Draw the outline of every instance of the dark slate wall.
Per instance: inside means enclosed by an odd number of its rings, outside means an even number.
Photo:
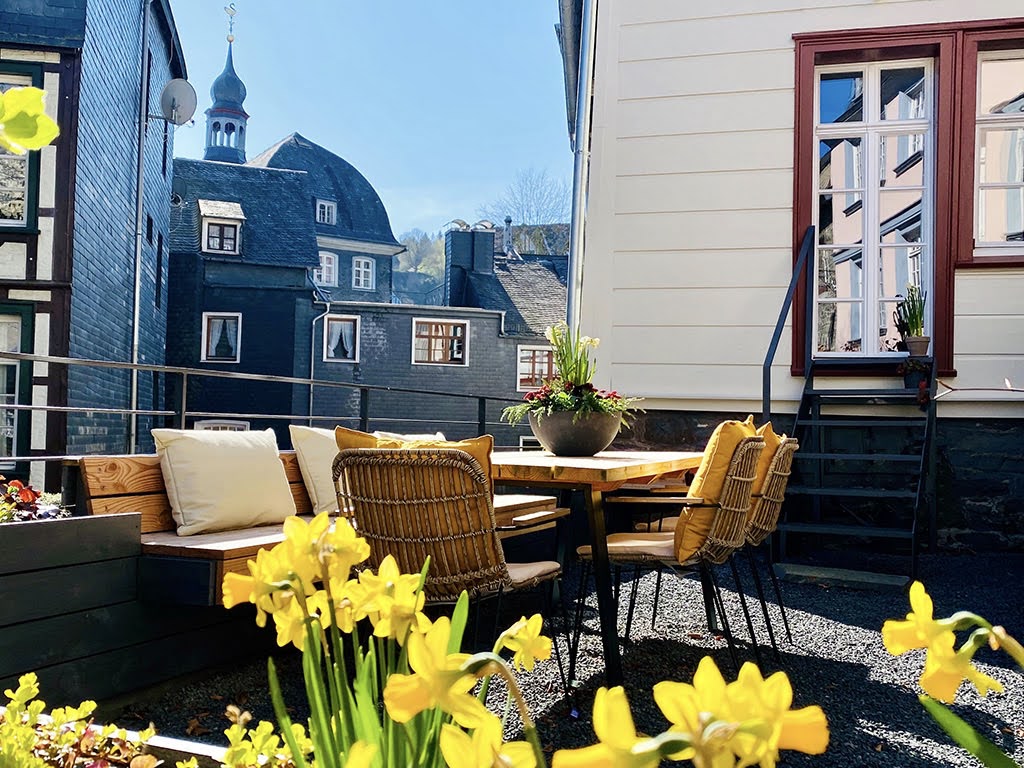
[[[336,254],[338,272],[337,287],[329,288],[333,300],[349,301],[390,303],[392,288],[392,256],[365,253],[321,247],[320,250]],[[353,270],[353,259],[356,255],[374,259],[376,270],[375,290],[356,289],[352,288]]]
[[[1024,424],[1023,419],[948,419],[939,417],[937,430],[939,460],[937,467],[938,528],[940,547],[988,550],[1006,549],[1024,550],[1024,459],[1019,446]],[[640,413],[633,428],[620,434],[614,447],[664,449],[702,449],[717,423],[725,419],[745,418],[746,413],[717,413],[698,411],[659,411]],[[789,431],[793,418],[792,413],[775,416],[774,423],[781,426],[780,431]],[[878,431],[864,437],[874,443],[873,450],[880,450]]]
[[[85,33],[86,11],[86,0],[36,0],[28,3],[6,2],[0,5],[0,27],[4,41],[17,44],[77,48],[81,46]]]
[[[135,173],[137,153],[137,120],[141,54],[140,12],[137,0],[90,0],[87,10],[87,33],[83,51],[79,129],[70,350],[72,357],[129,361],[131,354],[135,245]],[[168,261],[166,253],[171,167],[163,168],[164,134],[162,121],[150,120],[145,144],[145,161],[140,362],[163,364],[166,327],[166,295],[156,307],[156,253],[160,233],[165,245],[164,270]],[[69,405],[88,404],[103,407],[127,407],[130,401],[128,374],[78,368],[70,370]],[[126,450],[126,418],[73,415],[68,420],[68,452],[116,452]],[[150,113],[158,112],[160,91],[171,76],[169,43],[163,33],[164,25],[151,12],[149,41],[153,64],[150,79]],[[140,377],[139,404],[144,408],[154,405],[153,378],[146,374]],[[146,215],[153,218],[152,242],[146,241]],[[173,131],[168,131],[167,158],[173,153]],[[162,282],[166,291],[166,273]]]

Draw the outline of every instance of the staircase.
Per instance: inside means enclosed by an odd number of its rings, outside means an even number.
[[[828,574],[821,561],[862,560],[879,551],[907,556],[905,572],[915,579],[923,518],[932,546],[935,538],[934,471],[935,380],[930,372],[922,389],[904,387],[902,376],[894,371],[892,387],[835,388],[827,386],[828,369],[840,364],[846,370],[859,364],[845,360],[834,363],[813,359],[808,366],[803,392],[791,433],[800,441],[778,531],[776,555],[779,571],[792,576],[810,575],[806,566],[794,561],[802,556],[816,563],[813,570]],[[876,370],[879,361],[866,361],[862,364]]]

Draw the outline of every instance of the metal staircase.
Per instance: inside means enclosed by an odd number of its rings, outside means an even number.
[[[828,388],[821,379],[836,364],[813,359],[808,363],[804,389],[792,432],[800,442],[778,532],[776,554],[782,572],[800,571],[790,562],[802,555],[816,561],[849,559],[850,552],[871,553],[881,550],[908,555],[910,577],[915,578],[922,523],[926,525],[931,544],[935,540],[934,465],[935,379],[930,373],[922,389],[904,388],[901,373],[891,387]],[[897,546],[877,544],[878,539],[897,542]],[[869,361],[862,364],[877,369],[879,361]],[[847,370],[852,366],[847,359],[840,364]]]

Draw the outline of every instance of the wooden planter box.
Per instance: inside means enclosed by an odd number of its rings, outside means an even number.
[[[102,700],[244,656],[246,650],[263,652],[268,646],[268,633],[255,628],[252,611],[214,607],[170,606],[147,600],[138,585],[140,558],[140,514],[130,513],[0,525],[0,634],[0,689],[15,687],[19,675],[34,670],[40,679],[41,697],[49,706],[76,705],[84,699]]]

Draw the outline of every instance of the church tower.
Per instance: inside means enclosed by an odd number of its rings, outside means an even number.
[[[210,91],[212,105],[206,112],[207,117],[206,144],[204,159],[242,164],[246,163],[245,148],[245,135],[248,115],[243,108],[246,91],[245,85],[234,71],[232,48],[234,39],[233,30],[233,18],[235,11],[233,4],[225,9],[229,17],[228,51],[224,71],[214,80]]]

